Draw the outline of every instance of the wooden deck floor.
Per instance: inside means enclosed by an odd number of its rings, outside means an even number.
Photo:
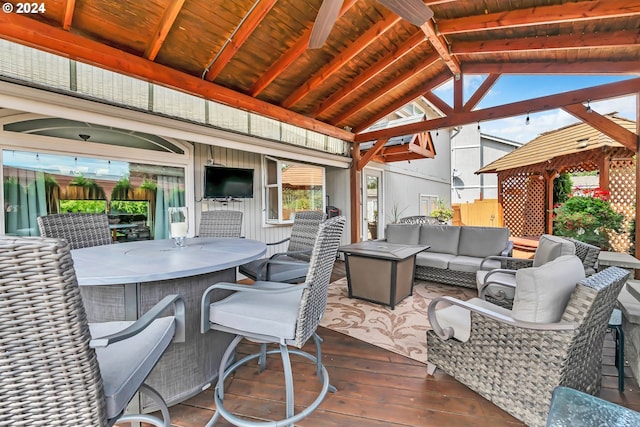
[[[523,424],[439,370],[432,377],[427,374],[425,365],[333,331],[321,328],[317,331],[324,339],[323,360],[329,372],[331,382],[339,391],[329,395],[315,412],[297,424],[301,426],[348,426],[357,427],[396,426],[518,426]],[[279,357],[270,355],[266,372],[259,374],[255,365],[242,367],[227,382],[225,402],[227,407],[234,412],[259,420],[281,419],[283,413],[284,389]],[[612,402],[640,411],[640,390],[627,369],[624,393],[617,391],[617,371],[614,365],[614,342],[608,332],[603,353],[603,373],[601,397]],[[172,425],[183,427],[204,426],[214,412],[213,390],[209,389],[189,400],[171,408]],[[296,390],[296,404],[309,404],[319,387],[314,368],[307,360],[294,356],[292,359]],[[242,343],[239,348],[240,353],[255,352],[258,346]],[[343,273],[337,264],[335,280]],[[222,419],[215,425],[226,426],[231,425]],[[313,349],[309,344],[305,349],[312,353]]]

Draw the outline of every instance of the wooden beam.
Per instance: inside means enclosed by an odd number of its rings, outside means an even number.
[[[358,169],[358,165],[360,162],[360,144],[354,143],[352,146],[352,161],[350,171],[350,198],[351,202],[350,207],[351,213],[350,217],[351,231],[351,242],[360,242],[361,226],[361,205],[362,195],[361,180],[360,178],[361,174]]]
[[[527,8],[455,18],[438,20],[438,30],[440,34],[450,34],[483,31],[498,29],[505,30],[509,28],[589,20],[640,15],[640,3],[636,0],[596,0],[590,1],[570,2],[556,5]]]
[[[331,122],[335,124],[339,124],[369,105],[384,96],[391,91],[404,82],[414,77],[421,72],[432,66],[439,59],[436,55],[432,55],[419,63],[411,69],[407,70],[375,91],[366,93],[366,95],[362,97],[360,101],[331,119]],[[412,97],[416,98],[417,96]]]
[[[456,126],[486,120],[494,120],[524,114],[528,112],[544,111],[582,102],[611,98],[626,95],[640,91],[640,77],[623,81],[577,90],[531,99],[489,108],[459,113],[454,116],[434,119],[406,125],[363,133],[356,135],[355,141],[361,142],[410,134],[440,128]]]
[[[430,20],[420,27],[425,34],[427,38],[438,54],[443,60],[453,75],[457,78],[459,78],[461,74],[461,68],[459,62],[451,54],[449,50],[449,46],[443,36],[437,34],[432,21]]]
[[[345,98],[366,83],[390,66],[395,63],[421,44],[425,40],[423,32],[416,32],[415,34],[394,49],[385,57],[378,61],[372,66],[352,80],[340,90],[333,94],[318,106],[312,113],[314,117],[322,113]]]
[[[603,48],[633,46],[640,44],[640,35],[637,31],[626,30],[608,33],[602,32],[597,33],[567,34],[551,36],[511,39],[498,39],[478,41],[461,41],[452,45],[452,54],[475,54],[499,53],[519,51],[558,50],[563,50],[587,48]]]
[[[435,107],[442,112],[446,116],[453,114],[454,112],[453,108],[443,100],[443,99],[436,95],[430,90],[426,92],[422,95]]]
[[[333,73],[337,71],[369,46],[379,37],[391,28],[402,19],[397,15],[393,13],[389,13],[382,21],[379,21],[369,29],[353,43],[349,44],[346,50],[340,53],[285,99],[281,104],[284,108],[289,108],[297,103],[313,90],[318,87],[328,79]]]
[[[83,62],[122,74],[160,84],[164,86],[277,120],[350,142],[355,138],[352,133],[260,100],[184,73],[108,46],[82,37],[17,14],[2,14],[0,16],[0,38],[1,38]]]
[[[604,74],[625,74],[634,75],[640,73],[640,61],[585,61],[568,63],[548,62],[530,62],[488,62],[466,63],[462,65],[462,72],[465,74],[488,74],[492,73],[501,74],[523,74],[527,75],[544,74],[566,74],[570,75],[579,74],[589,75]]]
[[[634,152],[638,151],[638,135],[617,124],[608,118],[592,110],[588,111],[582,103],[563,106],[563,109],[573,116],[586,123],[618,142],[630,150]]]
[[[229,43],[225,45],[217,57],[213,57],[207,71],[204,78],[209,81],[214,81],[215,79],[247,40],[266,16],[275,4],[277,0],[260,0],[257,4],[232,37]]]
[[[165,10],[156,30],[153,37],[148,44],[143,55],[145,58],[154,61],[159,51],[184,4],[184,0],[172,0],[169,5],[169,7]]]
[[[253,98],[258,95],[278,77],[281,73],[307,50],[312,29],[312,25],[304,31],[300,38],[288,49],[286,53],[273,63],[269,69],[262,74],[261,78],[256,81],[251,87],[248,92]],[[345,0],[339,13],[338,18],[345,14],[358,0]]]
[[[463,81],[461,75],[457,75],[454,79],[453,84],[453,108],[455,112],[461,112],[463,109]]]
[[[69,31],[71,27],[74,13],[75,9],[75,0],[66,0],[64,7],[64,14],[62,22],[62,26],[63,30]]]
[[[466,111],[471,111],[483,98],[490,89],[493,86],[500,76],[501,75],[496,73],[494,74],[489,74],[478,88],[472,95],[465,104],[463,110]]]
[[[406,94],[401,98],[388,105],[376,114],[368,118],[368,119],[357,124],[353,131],[358,134],[369,126],[388,115],[399,109],[410,102],[423,95],[429,91],[450,79],[451,79],[449,72],[445,71],[432,79],[426,81],[422,84],[412,91]]]
[[[388,139],[384,138],[386,139],[381,139],[376,142],[373,147],[367,150],[359,161],[357,165],[357,170],[360,171],[371,161],[372,157],[378,154],[384,147]]]

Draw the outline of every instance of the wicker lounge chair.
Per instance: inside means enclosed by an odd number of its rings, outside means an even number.
[[[199,237],[228,237],[237,238],[241,237],[241,230],[243,213],[240,211],[235,211],[215,210],[202,212],[198,233]]]
[[[295,214],[290,237],[273,243],[266,243],[270,246],[289,242],[286,252],[277,253],[268,258],[256,260],[239,267],[239,272],[254,280],[267,280],[279,282],[296,283],[304,281],[307,273],[310,254],[316,238],[319,226],[326,217],[322,211],[302,211]]]
[[[482,300],[477,299],[466,302],[448,297],[441,297],[434,300],[429,307],[429,319],[434,330],[427,332],[429,363],[438,367],[514,416],[531,426],[544,426],[554,388],[560,385],[571,387],[590,394],[597,394],[600,388],[602,347],[608,321],[619,293],[629,274],[626,270],[614,266],[580,281],[571,294],[558,323],[539,323],[518,321],[509,316],[511,311]],[[470,332],[466,341],[455,340],[453,328],[442,328],[439,324],[435,305],[443,302],[449,303],[456,307],[462,307],[470,311]]]
[[[321,361],[320,340],[316,330],[325,310],[331,273],[336,256],[345,222],[345,217],[339,216],[330,219],[320,225],[316,241],[313,247],[307,279],[303,285],[259,281],[251,285],[224,283],[215,284],[206,290],[202,299],[202,320],[201,333],[207,333],[210,329],[234,334],[235,338],[226,350],[221,362],[219,379],[213,395],[217,410],[208,426],[212,425],[221,416],[236,426],[292,425],[308,415],[321,403],[330,389],[328,373]],[[258,358],[262,368],[266,359],[263,351],[245,357],[230,366],[228,362],[234,356],[236,346],[244,338],[263,343],[275,343],[280,347],[266,353],[281,353],[286,387],[286,412],[285,419],[272,423],[254,422],[239,418],[224,406],[224,380],[241,365]],[[294,414],[294,394],[292,373],[289,353],[304,357],[316,364],[318,375],[322,383],[322,388],[316,399],[306,408]],[[211,295],[219,290],[230,290],[236,292],[224,299],[211,304]],[[316,342],[316,357],[300,350],[311,336]],[[289,351],[288,345],[298,347]]]
[[[108,215],[104,213],[99,214],[89,213],[63,213],[61,214],[52,214],[38,217],[37,220],[41,236],[45,237],[60,238],[67,240],[72,249],[76,249],[101,245],[112,244],[112,237],[109,225]]]
[[[0,425],[49,426],[110,426],[117,422],[142,421],[159,427],[170,425],[167,407],[160,394],[143,383],[172,340],[176,342],[184,341],[184,304],[180,296],[172,295],[164,298],[136,322],[112,322],[93,324],[87,322],[76,279],[68,243],[60,239],[38,238],[18,238],[3,236],[0,240],[0,292],[2,299],[0,306],[0,393],[2,400],[0,407]],[[148,395],[161,410],[164,420],[145,414],[124,414],[128,404],[138,390]],[[175,315],[160,317],[172,305]]]

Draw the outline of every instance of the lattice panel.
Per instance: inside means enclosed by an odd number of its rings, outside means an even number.
[[[544,195],[545,191],[544,180],[539,178],[539,175],[519,174],[515,175],[501,177],[502,204],[504,210],[505,226],[510,229],[511,236],[517,237],[528,236],[538,236],[545,233],[545,218],[544,211],[545,199]]]
[[[636,188],[635,165],[635,160],[632,158],[611,159],[609,173],[609,187],[611,194],[611,204],[613,209],[617,212],[622,213],[625,217],[623,224],[623,232],[613,234],[610,238],[610,245],[614,251],[623,252],[628,252],[631,245],[630,235],[628,231],[629,224],[635,216],[635,192]]]

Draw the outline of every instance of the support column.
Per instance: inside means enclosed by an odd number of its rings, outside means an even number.
[[[351,207],[351,242],[359,242],[361,234],[361,202],[362,196],[361,185],[361,172],[359,172],[358,167],[361,157],[359,143],[355,142],[351,146],[352,152],[352,161],[350,171],[350,185]]]

